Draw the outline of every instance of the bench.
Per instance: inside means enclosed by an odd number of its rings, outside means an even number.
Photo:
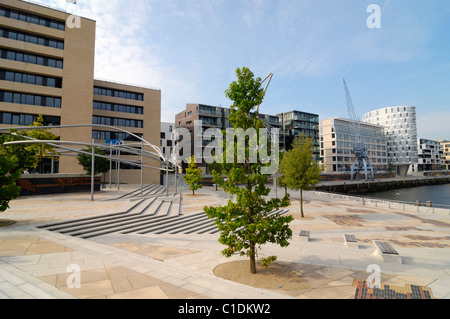
[[[310,231],[306,230],[301,230],[299,234],[299,240],[303,242],[308,242],[310,238]]]
[[[345,245],[348,247],[353,247],[357,248],[359,247],[358,242],[355,236],[350,234],[344,234]]]
[[[382,258],[384,262],[398,263],[402,264],[402,258],[392,245],[389,242],[380,240],[374,240],[372,241],[375,246],[376,250],[374,254],[375,255],[377,255]]]

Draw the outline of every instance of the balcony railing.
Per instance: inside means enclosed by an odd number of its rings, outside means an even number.
[[[199,114],[197,115],[204,115],[208,116],[221,117],[222,115],[221,109],[207,109],[200,107],[197,113]]]

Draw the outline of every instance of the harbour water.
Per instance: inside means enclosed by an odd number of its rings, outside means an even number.
[[[420,200],[424,206],[427,201],[431,201],[434,207],[449,208],[450,206],[450,184],[444,184],[440,185],[435,185],[414,187],[389,190],[390,191],[376,192],[364,196],[367,197],[405,202],[414,203],[418,200]]]

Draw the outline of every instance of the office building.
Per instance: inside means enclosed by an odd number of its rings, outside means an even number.
[[[352,121],[348,119],[338,118],[331,118],[320,121],[320,149],[321,161],[325,172],[351,172],[351,167],[355,160],[354,154],[352,153],[353,143],[357,138],[352,132]],[[360,123],[362,139],[368,151],[368,155],[375,172],[388,171],[387,144],[387,140],[384,134],[384,127],[379,125],[366,123]]]
[[[411,166],[418,163],[418,155],[416,113],[416,108],[413,106],[393,106],[372,111],[363,115],[363,121],[368,123],[381,125],[386,127],[384,131],[387,138],[388,156],[389,164],[395,166],[399,175],[404,176],[413,169]]]
[[[38,115],[43,115],[45,124],[50,125],[68,125],[99,124],[110,125],[127,130],[142,137],[153,145],[159,145],[161,96],[160,90],[139,87],[94,79],[95,31],[97,22],[81,17],[78,26],[68,26],[66,23],[71,16],[65,12],[39,5],[17,0],[1,0],[0,9],[0,127],[29,126]],[[76,141],[90,143],[94,139],[98,144],[113,140],[132,143],[137,139],[131,135],[110,129],[85,127],[82,128],[69,128],[53,129],[53,133],[59,136],[61,141]],[[75,173],[84,173],[76,158],[68,156],[61,156],[58,163],[48,164],[44,172]],[[140,180],[140,174],[129,165],[122,165],[121,182],[132,183]],[[154,182],[159,183],[159,171],[147,169],[144,174],[144,181],[148,183]],[[148,162],[149,165],[160,167],[158,162]],[[135,159],[136,155],[129,158]]]

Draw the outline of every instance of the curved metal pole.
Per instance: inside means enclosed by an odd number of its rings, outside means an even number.
[[[113,126],[108,125],[94,124],[79,124],[77,125],[60,125],[44,126],[22,127],[24,126],[13,128],[0,128],[0,131],[7,130],[34,130],[57,129],[67,128],[88,127],[97,127],[108,128],[114,130],[123,132],[140,140],[142,144],[146,144],[156,151],[156,153],[150,152],[145,151],[145,153],[153,154],[160,158],[160,161],[165,163],[166,168],[162,170],[166,170],[166,177],[170,168],[170,164],[172,164],[175,172],[180,166],[176,162],[170,158],[164,156],[160,148],[150,143],[141,137],[135,134],[124,129]],[[262,82],[263,82],[270,77],[269,84],[273,74],[269,74]],[[42,142],[47,144],[52,145],[55,141]],[[76,152],[80,152],[80,151],[68,148],[65,150],[71,150]],[[86,143],[78,142],[79,144],[84,145],[89,145]],[[131,151],[129,153],[134,153],[130,148],[126,148]],[[94,140],[91,147],[95,147]],[[102,145],[101,148],[109,148]],[[19,136],[17,133],[11,133]],[[120,158],[118,158],[118,163],[120,162]],[[31,138],[22,136],[24,138]],[[268,84],[265,90],[267,90]],[[167,184],[167,190],[168,188],[168,182]],[[120,153],[120,148],[118,150]],[[142,154],[142,148],[141,151]],[[119,188],[119,182],[118,185]]]
[[[75,149],[59,145],[55,145],[52,143],[45,143],[50,141],[42,140],[32,140],[26,141],[20,140],[22,141],[13,141],[4,143],[4,145],[25,144],[29,144],[42,143],[57,147],[71,152],[82,153],[82,154],[91,155],[91,153],[79,149]],[[120,159],[120,162],[136,166],[140,166],[140,162],[124,159]],[[110,159],[117,161],[117,157],[111,157],[104,155],[96,154],[96,156],[101,158]],[[147,165],[144,165],[145,168],[150,168],[164,171],[166,170],[159,167],[155,167]],[[52,141],[50,142],[66,143],[71,144],[75,142],[69,141]],[[90,146],[90,143],[83,143],[83,145]],[[64,156],[71,156],[68,154],[61,154]],[[75,143],[80,143],[79,141]],[[99,144],[94,144],[95,146]]]
[[[141,137],[135,134],[124,129],[113,126],[108,125],[94,124],[80,124],[76,125],[63,125],[41,126],[26,127],[4,128],[0,128],[0,132],[2,130],[12,130],[10,129],[19,130],[40,130],[49,129],[68,128],[91,127],[99,127],[112,129],[120,131],[128,134],[138,139],[155,150],[161,158],[165,159],[164,155],[158,147],[150,143]]]

